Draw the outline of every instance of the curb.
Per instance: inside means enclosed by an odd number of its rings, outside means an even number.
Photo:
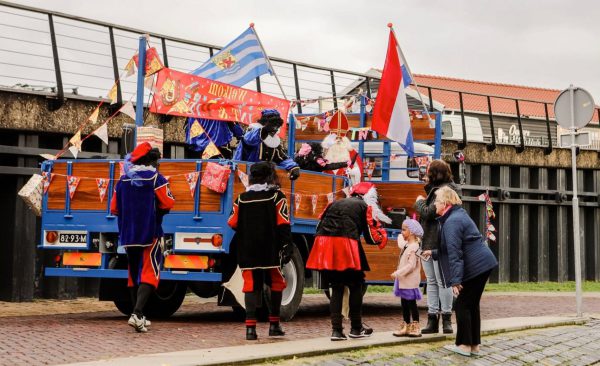
[[[299,340],[226,347],[142,355],[123,358],[117,358],[71,364],[76,365],[98,366],[111,365],[143,366],[159,364],[174,366],[210,365],[212,366],[238,364],[243,365],[291,359],[295,357],[309,357],[377,347],[393,346],[444,341],[454,339],[455,334],[449,334],[425,335],[419,338],[398,338],[393,336],[391,331],[374,333],[373,337],[357,340],[351,340],[339,342],[331,342],[328,337]],[[482,336],[487,336],[511,332],[571,325],[581,325],[586,323],[590,318],[546,316],[547,317],[521,317],[487,320],[482,321]]]

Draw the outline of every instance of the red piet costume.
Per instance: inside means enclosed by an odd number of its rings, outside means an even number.
[[[364,250],[360,242],[361,233],[368,244],[377,244],[381,250],[387,244],[387,234],[373,214],[373,209],[360,197],[373,188],[372,184],[365,185],[362,183],[353,187],[353,194],[357,195],[336,201],[327,206],[321,215],[316,234],[315,240],[306,264],[307,269],[320,270],[322,281],[321,285],[332,289],[330,300],[331,318],[333,331],[331,340],[338,340],[345,339],[342,329],[342,316],[341,312],[344,287],[348,287],[350,293],[349,297],[351,328],[350,337],[357,338],[370,335],[373,330],[363,327],[361,313],[364,280],[365,276],[364,272],[370,269]]]

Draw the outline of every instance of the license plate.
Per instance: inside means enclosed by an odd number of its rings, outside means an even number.
[[[87,244],[87,233],[60,233],[59,236],[59,244],[61,245],[82,244]]]

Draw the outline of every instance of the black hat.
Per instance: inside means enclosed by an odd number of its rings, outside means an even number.
[[[254,164],[250,167],[250,173],[249,180],[251,184],[260,184],[267,183],[271,181],[274,174],[274,167],[272,163],[263,161],[262,162],[258,162]]]

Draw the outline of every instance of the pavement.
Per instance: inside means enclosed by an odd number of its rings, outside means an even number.
[[[150,331],[145,334],[137,334],[126,324],[127,318],[114,309],[113,304],[90,299],[79,299],[71,302],[57,301],[47,301],[28,303],[0,303],[1,314],[12,314],[0,318],[0,366],[52,365],[115,359],[151,353],[163,353],[202,350],[206,351],[217,348],[299,341],[330,336],[330,327],[328,301],[324,295],[312,295],[304,298],[299,311],[293,320],[283,325],[287,333],[283,339],[274,339],[266,336],[269,324],[259,323],[258,327],[259,341],[247,342],[244,336],[244,326],[228,307],[219,307],[210,299],[201,299],[194,296],[187,297],[179,312],[167,319],[154,319]],[[482,318],[486,320],[520,317],[557,316],[568,316],[575,311],[575,300],[573,294],[537,293],[533,294],[485,292],[481,305]],[[381,294],[367,294],[363,309],[364,321],[382,335],[395,329],[401,318],[401,309],[398,299],[389,293]],[[600,314],[600,297],[590,293],[584,293],[583,310],[585,314]],[[422,327],[426,321],[425,300],[419,301]]]
[[[196,350],[179,352],[161,353],[114,359],[73,364],[70,366],[139,366],[158,365],[179,366],[249,364],[259,363],[275,359],[304,357],[335,352],[340,352],[363,348],[402,345],[409,348],[412,343],[423,343],[440,341],[452,339],[454,337],[442,334],[434,335],[425,335],[420,338],[395,338],[391,332],[378,332],[369,338],[339,342],[331,342],[328,337],[324,337],[264,344],[249,344],[240,346],[216,348],[207,350]],[[537,328],[542,328],[584,324],[588,318],[546,316],[548,317],[519,317],[482,321],[482,335],[495,334]],[[353,364],[351,359],[334,357],[327,362],[331,365],[341,364]],[[385,353],[378,353],[391,364],[399,364],[389,359]],[[488,349],[482,359],[496,355]],[[495,360],[504,362],[510,359],[504,356],[500,359],[496,356]],[[600,344],[597,345],[597,360],[600,360]],[[596,330],[600,330],[600,321],[597,321]],[[600,333],[596,332],[595,338],[600,340]],[[358,364],[362,364],[364,360],[355,360]],[[344,363],[336,362],[336,360],[346,360]],[[516,354],[514,350],[510,350],[511,355]],[[368,361],[378,361],[371,357]],[[544,337],[537,337],[541,342]]]

